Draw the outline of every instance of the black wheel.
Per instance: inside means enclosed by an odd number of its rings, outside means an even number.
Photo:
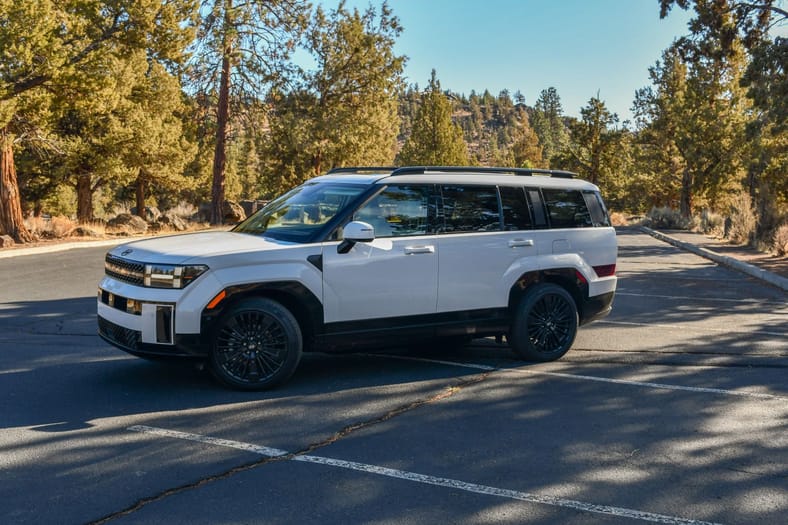
[[[300,360],[302,352],[302,338],[300,328],[294,316],[278,302],[264,298],[255,298],[242,301],[230,308],[218,322],[213,338],[210,359],[210,368],[214,376],[223,383],[234,388],[245,390],[260,390],[272,387],[287,380],[295,370]]]
[[[564,355],[570,348],[574,341],[578,325],[577,307],[572,297],[563,287],[550,283],[539,283],[528,289],[517,307],[509,338],[511,347],[518,356],[527,360],[543,362],[555,360]]]

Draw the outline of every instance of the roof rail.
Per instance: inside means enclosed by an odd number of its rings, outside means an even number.
[[[327,172],[327,175],[336,174],[370,173],[391,172],[397,170],[397,166],[358,166],[354,167],[339,167],[333,168]]]
[[[484,167],[440,166],[410,166],[398,168],[391,172],[391,176],[417,174],[434,173],[461,173],[476,174],[480,173],[493,174],[508,174],[518,176],[527,176],[538,175],[569,179],[574,178],[577,174],[569,171],[527,168]]]

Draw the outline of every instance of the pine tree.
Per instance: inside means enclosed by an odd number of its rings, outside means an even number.
[[[239,101],[249,98],[262,99],[271,84],[281,80],[287,68],[287,61],[306,23],[309,4],[296,0],[281,0],[274,2],[240,2],[236,4],[233,0],[212,0],[203,3],[201,11],[202,16],[192,66],[192,83],[202,94],[216,97],[216,120],[211,192],[211,224],[220,224],[223,220],[222,206],[225,199],[225,172],[227,164],[227,142],[229,133],[231,98]]]
[[[640,194],[638,211],[646,211],[652,207],[669,206],[675,208],[679,207],[681,190],[682,176],[685,164],[676,143],[676,138],[682,125],[682,117],[683,108],[686,104],[687,88],[687,68],[675,48],[670,48],[663,53],[662,59],[648,70],[653,85],[637,91],[633,107],[635,117],[636,135],[634,152],[638,176],[629,182],[630,192]]]
[[[621,154],[621,131],[617,129],[618,119],[617,115],[609,111],[602,100],[597,97],[592,97],[586,106],[581,109],[581,119],[572,123],[570,127],[570,139],[567,146],[557,157],[557,162],[560,167],[579,172],[592,183],[599,184],[610,182],[616,172]]]
[[[543,148],[543,157],[546,164],[551,167],[553,157],[563,149],[567,141],[567,130],[563,120],[563,112],[559,96],[554,86],[542,91],[534,107],[532,122],[533,129],[536,133]]]
[[[725,186],[742,179],[760,213],[762,234],[769,229],[769,218],[780,214],[779,206],[785,206],[788,201],[788,184],[784,175],[788,165],[786,154],[788,121],[788,39],[769,36],[770,29],[788,20],[788,12],[776,0],[660,0],[660,16],[664,18],[675,4],[683,9],[693,9],[695,14],[689,25],[691,33],[674,44],[688,65],[691,93],[702,92],[697,98],[691,122],[702,123],[697,130],[698,143],[688,143],[685,157],[688,161],[682,192],[682,212],[689,213],[693,206],[692,195],[696,193],[707,196],[712,204]],[[758,111],[753,111],[742,97],[740,85],[750,89],[747,94]],[[743,167],[736,158],[749,158]],[[753,58],[747,64],[745,52]]]
[[[656,91],[640,91],[640,114],[649,115],[643,133],[654,143],[665,149],[666,156],[662,161],[663,176],[673,178],[680,172],[679,208],[684,217],[691,217],[697,198],[702,197],[713,207],[726,188],[740,183],[742,166],[740,161],[746,141],[745,130],[749,109],[743,90],[738,83],[745,65],[741,45],[737,56],[716,52],[712,41],[703,41],[703,49],[694,49],[692,61],[684,59],[685,54],[677,44],[663,53],[663,62],[650,71]]]
[[[433,69],[428,88],[422,96],[422,103],[413,126],[413,130],[404,145],[399,155],[399,165],[465,165],[469,164],[467,146],[463,137],[461,128],[451,120],[452,110],[450,102],[441,90],[435,71]]]
[[[183,132],[182,114],[184,110],[180,82],[157,62],[150,62],[147,70],[137,70],[136,79],[128,96],[122,102],[117,110],[118,117],[123,126],[122,132],[123,136],[121,159],[134,187],[137,214],[144,219],[147,193],[152,190],[161,195],[168,191],[175,192],[187,189],[188,182],[183,175],[184,168],[196,152],[196,146],[187,140]]]
[[[268,174],[276,179],[270,182],[286,189],[332,167],[346,165],[390,165],[394,159],[400,125],[397,102],[402,86],[401,76],[405,57],[395,55],[392,48],[401,30],[398,20],[384,2],[379,11],[371,7],[362,13],[355,9],[351,12],[342,5],[328,13],[318,8],[306,32],[304,46],[316,61],[316,70],[303,72],[299,85],[291,91],[275,93],[271,98],[271,106]]]
[[[537,168],[543,166],[543,149],[539,142],[538,137],[532,127],[530,126],[528,114],[524,107],[518,107],[518,121],[513,136],[513,143],[511,147],[513,160],[515,167]]]
[[[96,80],[107,76],[106,63],[139,49],[145,49],[149,58],[172,67],[181,60],[184,47],[190,36],[188,24],[184,23],[197,6],[195,0],[174,0],[166,2],[159,0],[81,0],[20,2],[13,0],[0,0],[3,22],[0,26],[0,53],[4,57],[0,75],[0,142],[2,147],[0,165],[0,233],[9,233],[22,243],[32,239],[23,222],[20,195],[14,166],[14,145],[18,140],[39,134],[46,128],[53,93],[74,98],[91,96]]]

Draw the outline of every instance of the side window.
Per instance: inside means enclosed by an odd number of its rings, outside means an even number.
[[[591,227],[593,225],[589,211],[582,193],[576,190],[567,190],[542,188],[542,191],[550,219],[552,228],[572,228]]]
[[[501,186],[499,188],[501,200],[503,219],[503,229],[511,231],[514,230],[526,230],[532,228],[529,206],[526,200],[524,189],[520,187],[513,187]]]
[[[443,201],[444,223],[442,231],[446,233],[460,233],[494,231],[499,231],[501,227],[497,188],[493,186],[443,186],[441,190]]]
[[[607,211],[599,193],[594,191],[584,191],[583,194],[584,198],[594,225],[599,227],[611,225]]]
[[[401,236],[424,235],[429,232],[429,200],[431,186],[401,186],[391,185],[370,200],[355,212],[353,219],[369,223],[375,228],[375,237],[392,237]]]

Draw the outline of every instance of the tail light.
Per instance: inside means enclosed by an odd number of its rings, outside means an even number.
[[[616,268],[616,264],[609,265],[605,265],[595,266],[593,268],[596,273],[598,277],[606,277],[615,275]]]

